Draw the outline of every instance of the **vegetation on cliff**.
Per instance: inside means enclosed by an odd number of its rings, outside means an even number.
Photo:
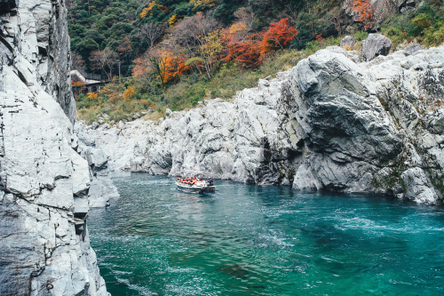
[[[107,114],[110,120],[117,121],[142,111],[161,115],[167,107],[173,110],[180,110],[196,106],[202,99],[218,97],[229,99],[239,90],[254,86],[257,80],[294,66],[300,58],[328,45],[338,45],[341,36],[353,34],[359,40],[366,36],[366,32],[381,32],[391,38],[395,45],[415,39],[427,46],[439,44],[444,41],[444,14],[442,1],[430,0],[417,7],[398,13],[397,9],[387,10],[391,15],[379,16],[369,0],[351,0],[344,4],[337,1],[273,0],[250,1],[214,0],[166,0],[144,1],[139,0],[123,1],[71,0],[70,5],[70,32],[72,40],[73,65],[91,72],[99,73],[113,81],[99,92],[84,93],[80,82],[75,82],[75,93],[80,116],[87,121],[95,120],[98,114]]]

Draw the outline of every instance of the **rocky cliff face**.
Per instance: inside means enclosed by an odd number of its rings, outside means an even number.
[[[298,63],[295,68],[279,74],[272,80],[259,80],[257,88],[246,89],[238,93],[233,103],[216,100],[206,101],[201,107],[185,112],[167,112],[167,118],[154,122],[139,120],[110,128],[105,125],[95,130],[90,128],[88,132],[97,137],[113,161],[111,165],[116,169],[175,175],[191,173],[249,183],[290,185],[299,190],[327,190],[343,192],[385,194],[427,203],[436,203],[442,200],[444,159],[444,47],[423,50],[418,46],[386,56],[381,55],[368,62],[362,62],[363,58],[355,52],[333,47],[321,51]]]
[[[78,154],[78,141],[73,125],[75,107],[70,90],[67,25],[64,1],[0,1],[0,295],[107,295],[103,279],[99,275],[95,254],[91,248],[85,222],[89,206],[87,197],[90,183],[89,163]]]

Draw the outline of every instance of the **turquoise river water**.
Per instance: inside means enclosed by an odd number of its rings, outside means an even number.
[[[109,292],[114,296],[127,295],[401,295],[444,295],[444,208],[424,206],[381,197],[303,193],[283,187],[245,185],[226,181],[216,181],[217,193],[202,195],[187,194],[176,191],[173,178],[150,176],[146,174],[133,174],[114,178],[121,197],[108,208],[92,210],[88,219],[91,243],[97,254],[100,268]]]

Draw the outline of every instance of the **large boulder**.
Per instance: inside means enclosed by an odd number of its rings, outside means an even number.
[[[376,95],[376,83],[367,73],[343,54],[322,50],[305,60],[301,61],[293,71],[300,94],[295,91],[295,98],[299,108],[295,115],[302,131],[304,142],[310,152],[304,159],[304,165],[297,169],[294,187],[298,189],[306,189],[306,184],[317,184],[316,189],[326,189],[343,190],[351,192],[365,192],[371,190],[369,183],[372,175],[376,174],[384,163],[388,163],[400,153],[402,144],[398,133],[391,123],[385,111],[382,107]],[[306,178],[317,179],[315,183]]]
[[[369,34],[368,38],[363,41],[362,42],[361,52],[364,58],[368,61],[372,60],[376,57],[381,55],[385,56],[389,54],[392,44],[392,42],[386,37],[380,34]]]
[[[420,203],[432,203],[436,201],[438,197],[429,178],[427,177],[425,173],[421,168],[415,167],[407,170],[402,173],[401,177],[405,186],[405,197]]]

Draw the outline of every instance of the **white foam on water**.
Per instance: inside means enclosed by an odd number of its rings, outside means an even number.
[[[116,280],[120,283],[125,285],[131,289],[134,290],[138,292],[144,296],[157,296],[158,294],[154,292],[153,292],[147,287],[143,287],[135,284],[131,284],[129,280],[128,279],[124,279],[117,276],[116,275]]]
[[[410,223],[383,224],[383,222],[377,222],[373,220],[359,217],[355,217],[353,218],[346,218],[339,221],[335,223],[335,228],[345,231],[348,230],[362,230],[370,234],[382,236],[387,235],[394,232],[397,233],[406,233],[413,234],[420,233],[426,231],[442,231],[444,228],[436,228],[431,226],[422,228],[418,228],[418,225],[410,225]]]

